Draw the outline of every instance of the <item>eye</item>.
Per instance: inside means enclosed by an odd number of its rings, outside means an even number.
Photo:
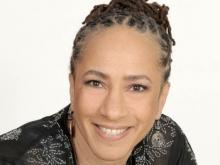
[[[85,81],[85,84],[89,86],[98,88],[102,88],[102,83],[100,81],[96,80],[87,80],[89,81]]]
[[[131,85],[131,90],[135,92],[144,92],[147,88],[147,86],[139,84],[135,84]]]

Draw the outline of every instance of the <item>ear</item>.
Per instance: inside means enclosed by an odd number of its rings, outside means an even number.
[[[75,88],[74,78],[73,74],[69,73],[69,80],[70,88],[69,89],[70,97],[71,105],[73,103],[74,97],[74,86]]]
[[[169,82],[165,82],[162,87],[160,92],[159,101],[159,105],[158,112],[156,118],[157,120],[160,119],[161,114],[166,101],[166,99],[168,95],[170,87],[170,83]]]

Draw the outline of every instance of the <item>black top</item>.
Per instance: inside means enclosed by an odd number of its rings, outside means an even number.
[[[39,120],[28,123],[20,127],[0,136],[0,165],[72,165],[76,165],[73,155],[73,152],[67,127],[67,118],[70,105],[69,105],[57,113]],[[134,149],[126,164],[128,165],[196,165],[195,157],[186,137],[180,128],[172,119],[165,115],[161,115],[161,118],[155,122],[153,127],[149,133]]]

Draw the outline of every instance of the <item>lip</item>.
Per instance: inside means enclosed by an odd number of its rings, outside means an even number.
[[[123,126],[119,127],[121,126],[106,126],[102,125],[94,124],[95,128],[96,131],[99,136],[103,139],[109,141],[117,141],[123,139],[129,132],[131,128],[132,127],[126,126],[128,127]],[[105,133],[102,131],[101,131],[100,127],[103,127],[109,129],[114,129],[112,130],[119,129],[124,129],[126,130],[121,133],[117,135],[110,135],[110,136]]]

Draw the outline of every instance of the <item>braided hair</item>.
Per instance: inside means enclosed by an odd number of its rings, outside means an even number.
[[[70,65],[71,73],[74,73],[76,63],[79,59],[81,50],[83,46],[83,42],[88,34],[99,27],[106,28],[112,26],[116,24],[120,25],[121,24],[125,24],[130,27],[132,27],[139,31],[143,33],[144,32],[149,31],[153,34],[156,35],[162,51],[159,63],[160,63],[160,66],[164,68],[164,75],[163,80],[167,81],[170,75],[172,58],[171,60],[172,45],[175,45],[175,41],[172,36],[171,29],[167,15],[169,8],[164,5],[160,5],[155,2],[151,3],[147,2],[149,0],[112,0],[108,5],[106,4],[96,5],[90,13],[85,19],[82,23],[83,25],[76,35],[73,45],[73,50],[71,58]]]

